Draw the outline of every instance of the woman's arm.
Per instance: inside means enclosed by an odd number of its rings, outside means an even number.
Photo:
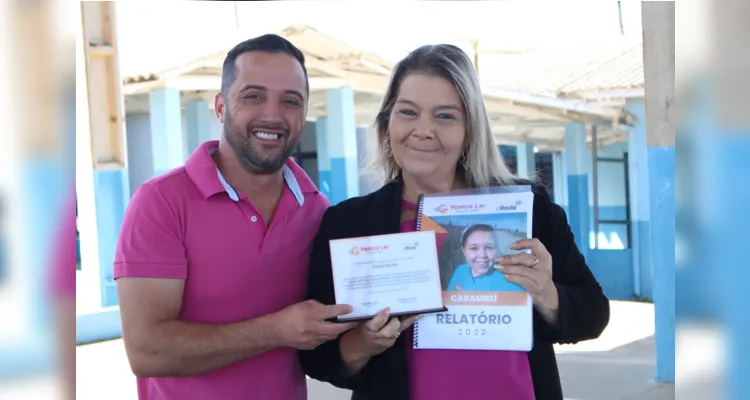
[[[535,330],[553,342],[571,344],[579,341],[597,338],[608,325],[610,314],[609,301],[586,263],[586,261],[576,245],[573,234],[564,211],[560,206],[552,202],[543,189],[535,190],[534,220],[538,218],[541,224],[537,235],[552,256],[553,264],[553,281],[557,290],[559,299],[557,320],[555,325],[548,324],[539,314],[535,321]]]

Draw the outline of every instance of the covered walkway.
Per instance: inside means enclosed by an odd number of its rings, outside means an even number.
[[[506,86],[483,80],[483,92],[500,148],[514,170],[524,177],[537,170],[554,200],[564,208],[580,249],[611,300],[654,300],[656,378],[660,381],[674,381],[674,262],[664,251],[674,247],[674,230],[669,233],[669,217],[674,218],[674,131],[666,105],[674,94],[663,82],[675,74],[664,49],[674,49],[674,39],[664,21],[674,21],[674,8],[644,5],[644,36],[653,42],[620,43],[617,54],[593,53],[584,68],[576,67],[562,80],[541,90]],[[202,141],[220,136],[221,128],[213,114],[213,98],[220,85],[221,64],[227,49],[160,71],[122,77],[118,70],[118,54],[113,3],[83,3],[82,23],[85,39],[79,43],[78,92],[88,94],[79,97],[77,137],[77,185],[80,246],[78,345],[119,338],[121,333],[112,266],[117,235],[130,196],[144,180],[180,165]],[[378,185],[362,175],[362,163],[369,150],[372,123],[393,66],[391,62],[304,25],[296,25],[279,32],[306,53],[311,88],[310,109],[303,139],[294,157],[333,204],[374,189]]]

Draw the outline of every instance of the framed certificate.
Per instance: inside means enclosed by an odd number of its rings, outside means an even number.
[[[369,319],[385,308],[390,308],[390,316],[398,316],[420,314],[445,311],[440,280],[440,271],[437,255],[435,232],[425,231],[333,240],[329,242],[331,255],[336,303],[350,305],[354,309],[351,313],[339,316],[337,320],[342,322]]]

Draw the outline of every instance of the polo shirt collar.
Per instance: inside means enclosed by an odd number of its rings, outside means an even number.
[[[218,149],[218,141],[214,140],[202,143],[186,162],[186,170],[188,175],[206,199],[218,193],[225,192],[234,201],[239,201],[239,196],[237,192],[224,178],[214,162],[212,156]],[[318,193],[317,189],[303,169],[290,158],[282,168],[282,175],[287,186],[301,207],[304,203],[305,194]]]

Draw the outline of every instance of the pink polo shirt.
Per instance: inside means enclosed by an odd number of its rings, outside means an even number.
[[[216,140],[202,144],[181,167],[149,180],[139,187],[128,206],[119,237],[114,264],[114,277],[139,277],[185,279],[185,289],[180,317],[184,321],[220,324],[242,321],[269,314],[306,299],[309,254],[323,214],[329,203],[297,164],[289,159],[283,170],[286,186],[268,229],[260,215],[244,194],[237,192],[222,178],[211,157],[218,145]],[[217,399],[228,400],[260,399],[306,400],[306,380],[297,359],[296,349],[279,348],[200,376],[169,378],[138,378],[139,400]]]

